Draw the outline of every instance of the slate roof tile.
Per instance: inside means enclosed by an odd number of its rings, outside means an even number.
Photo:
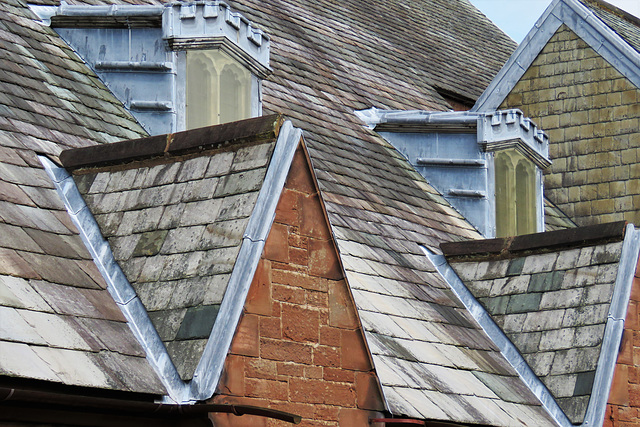
[[[44,300],[28,281],[22,278],[9,276],[0,276],[0,300],[5,307],[9,307],[22,308],[46,312],[52,312],[53,310],[49,303]]]
[[[230,272],[234,267],[247,223],[256,201],[274,145],[274,138],[247,145],[227,146],[224,151],[208,152],[173,158],[163,152],[162,164],[157,164],[157,160],[141,161],[122,167],[77,170],[74,177],[114,254],[160,332],[175,365],[185,380],[191,378],[215,319],[214,315],[225,291]],[[101,149],[104,156],[118,163],[118,155],[126,156],[140,142],[132,141],[110,147],[112,152]],[[65,162],[76,162],[86,157],[90,162],[92,156],[78,152],[64,153]],[[173,150],[189,148],[182,135],[178,134],[171,140],[183,145]],[[216,172],[209,166],[214,164],[219,172],[221,163],[228,174],[212,177]],[[273,125],[273,117],[259,121]],[[228,127],[218,127],[223,135]],[[158,149],[166,149],[163,142]],[[213,135],[212,141],[221,136]]]
[[[101,319],[126,322],[126,320],[117,306],[111,302],[110,296],[99,290],[76,288],[71,287],[44,281],[32,281],[33,289],[46,300],[48,305],[58,314]],[[45,309],[40,311],[49,311]]]
[[[8,307],[0,307],[0,314],[2,321],[2,326],[0,326],[0,339],[7,341],[22,342],[30,344],[47,345],[47,343],[40,335],[37,330],[24,319],[21,315],[21,311]]]
[[[597,0],[584,0],[583,2],[590,10],[608,26],[614,30],[619,36],[635,49],[640,52],[640,20],[636,17],[616,7]]]
[[[564,411],[575,422],[581,422],[585,415],[587,401],[580,396],[591,394],[585,373],[595,371],[622,250],[621,234],[622,224],[600,226],[609,227],[611,235],[604,235],[587,243],[577,233],[574,240],[564,240],[564,246],[555,250],[520,252],[503,247],[500,254],[481,260],[451,258],[453,268],[519,350],[533,370],[557,399]],[[582,230],[582,235],[591,236],[600,233],[600,229]],[[528,239],[534,243],[537,235],[520,237],[521,245]],[[547,242],[552,242],[556,235],[548,234]],[[576,386],[579,377],[581,386]],[[616,237],[618,241],[610,241]]]
[[[41,357],[35,353],[33,346],[24,343],[16,342],[0,341],[0,373],[9,376],[21,377],[58,382],[63,382],[53,371]]]
[[[0,309],[5,313],[10,310],[39,334],[38,349],[22,337],[14,337],[15,342],[0,341],[0,372],[5,375],[39,379],[67,384],[162,394],[164,389],[149,366],[119,310],[107,292],[103,281],[81,240],[36,153],[59,154],[64,148],[112,141],[117,138],[138,136],[145,133],[123,107],[72,51],[51,29],[40,24],[22,1],[11,0],[0,3],[0,66],[1,110],[0,127],[0,211]],[[113,380],[107,366],[101,362],[95,352],[100,351],[102,358],[109,358],[126,347],[132,356],[122,357],[117,365],[119,370],[135,370],[142,383],[134,385],[130,382]],[[80,318],[106,333],[101,338],[110,343],[95,347],[94,341],[78,323]],[[105,329],[107,325],[116,325],[117,331]]]

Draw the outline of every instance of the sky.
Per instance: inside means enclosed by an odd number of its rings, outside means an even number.
[[[552,0],[469,0],[515,41],[520,43]],[[630,13],[640,16],[640,0],[608,0],[608,3],[612,4],[625,10]]]

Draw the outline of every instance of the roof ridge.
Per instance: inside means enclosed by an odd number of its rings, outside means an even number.
[[[562,25],[566,26],[624,76],[640,87],[640,70],[637,65],[640,60],[640,51],[636,50],[630,42],[618,33],[589,7],[585,4],[585,0],[553,0],[519,46],[485,90],[471,110],[472,112],[497,110],[511,90],[533,63],[549,41]],[[576,24],[578,17],[581,25]]]

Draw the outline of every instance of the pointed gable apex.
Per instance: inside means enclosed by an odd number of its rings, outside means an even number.
[[[275,215],[276,206],[302,132],[277,114],[228,124],[102,146],[66,151],[60,157],[64,166],[73,171],[73,175],[48,160],[46,165],[74,223],[78,228],[111,292],[145,351],[147,357],[168,391],[168,400],[184,403],[208,399],[213,394],[252,279]],[[181,301],[179,311],[186,311],[177,334],[167,335],[164,319],[173,312],[165,305],[177,297]],[[148,221],[151,208],[163,211],[160,222],[154,220],[149,231],[154,234],[144,245],[119,244],[118,239],[131,237],[140,244],[143,239],[139,225]],[[159,272],[140,281],[144,271],[132,268],[132,259],[137,257]],[[103,215],[124,210],[133,214],[127,218],[118,214],[117,229],[125,227],[120,237]],[[242,211],[242,224],[227,233],[221,223],[234,219],[238,210]],[[172,351],[171,345],[189,342],[202,343],[182,351]],[[152,296],[139,285],[143,282],[156,285]],[[206,297],[212,290],[222,298],[215,301]],[[167,264],[170,257],[184,258],[184,262]],[[200,295],[199,299],[184,298],[185,292]],[[215,210],[208,200],[225,205]],[[184,179],[195,186],[191,192],[184,184]],[[164,307],[151,307],[158,300],[164,301]],[[259,174],[245,173],[245,169],[260,170]],[[188,216],[202,224],[192,226]],[[249,194],[253,196],[236,198],[238,194]],[[166,168],[174,172],[165,177]],[[172,220],[163,225],[162,218]],[[273,149],[264,150],[265,143]],[[182,206],[176,213],[174,206]]]
[[[366,425],[371,418],[379,417],[384,407],[379,387],[355,305],[345,278],[314,175],[304,145],[299,144],[276,210],[276,215],[243,308],[243,314],[225,362],[225,367],[213,402],[264,406],[264,402],[275,408],[300,414],[304,418],[349,425]],[[237,420],[226,414],[215,414],[215,425],[237,425]],[[262,425],[257,418],[245,418],[242,425]]]
[[[588,7],[578,0],[554,0],[539,19],[520,45],[493,80],[475,104],[472,111],[489,111],[497,109],[525,73],[542,50],[560,27],[564,24],[576,34],[623,75],[640,88],[640,53],[636,50],[611,28],[607,25]]]

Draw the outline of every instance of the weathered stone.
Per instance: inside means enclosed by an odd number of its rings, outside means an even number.
[[[206,306],[192,307],[187,310],[180,328],[175,339],[179,340],[203,338],[208,338],[218,313],[219,309],[219,305],[210,305]]]
[[[163,254],[187,253],[196,250],[199,246],[199,244],[206,226],[200,225],[201,226],[185,227],[181,227],[167,231],[145,233],[142,235],[149,235],[152,233],[158,233],[158,238],[162,240],[160,248]],[[150,246],[154,249],[158,249],[154,246]],[[158,240],[156,237],[156,244]]]
[[[192,379],[194,371],[200,360],[203,351],[207,341],[206,339],[195,339],[193,340],[186,340],[174,341],[166,343],[167,350],[172,360],[175,364],[181,379],[185,381]]]
[[[131,256],[137,257],[142,256],[150,256],[158,254],[164,243],[168,232],[167,230],[159,230],[157,231],[152,231],[140,234],[140,237]]]
[[[163,341],[171,341],[175,340],[178,331],[181,326],[187,310],[186,308],[182,308],[178,309],[149,312],[149,316],[157,331]]]
[[[583,288],[576,288],[567,290],[551,291],[543,292],[540,304],[540,309],[574,307],[579,305],[581,303],[584,290]]]
[[[210,159],[207,155],[183,161],[179,173],[177,174],[176,181],[178,182],[196,180],[203,178],[206,170],[207,170]]]
[[[538,310],[540,304],[542,293],[531,293],[527,294],[510,295],[508,305],[505,313],[511,314],[512,313],[523,313]]]
[[[518,258],[512,259],[509,263],[506,274],[508,276],[510,276],[521,275],[524,264],[526,258],[522,257],[523,258]]]
[[[550,351],[572,348],[575,332],[575,328],[564,328],[562,329],[555,329],[543,332],[540,340],[539,347],[540,351]]]

